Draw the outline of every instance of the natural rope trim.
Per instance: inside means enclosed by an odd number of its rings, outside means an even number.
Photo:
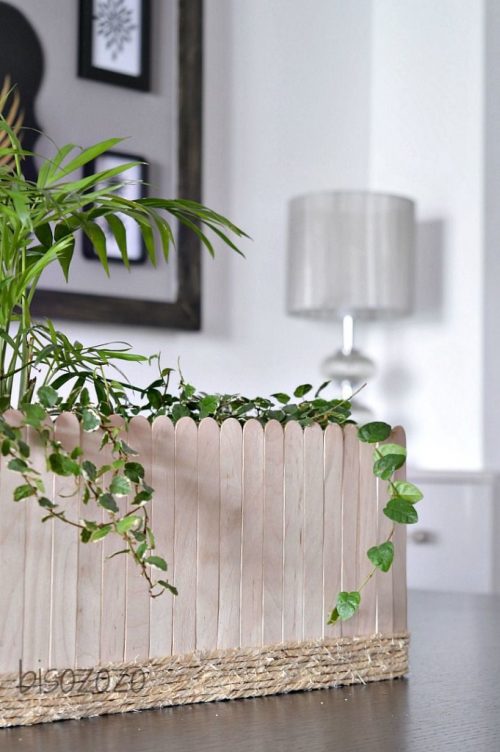
[[[251,697],[302,690],[308,690],[401,677],[408,672],[408,633],[389,636],[349,637],[273,645],[260,648],[244,648],[200,652],[134,663],[112,664],[91,669],[68,669],[31,672],[25,666],[19,673],[0,675],[0,727],[26,725],[63,719],[70,719],[189,703]]]

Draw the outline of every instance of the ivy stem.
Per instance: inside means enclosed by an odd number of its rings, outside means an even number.
[[[365,579],[362,583],[358,589],[358,592],[361,592],[368,583],[372,578],[376,572],[378,568],[374,566],[373,568]],[[394,534],[395,530],[395,525],[393,524],[390,532],[388,536],[385,540],[384,543],[390,542]]]
[[[111,524],[114,532],[119,535],[126,544],[129,552],[140,569],[141,574],[147,582],[150,597],[157,598],[165,591],[165,587],[154,580],[150,573],[150,566],[145,560],[146,556],[137,554],[138,541],[133,534],[127,531],[120,533],[116,528],[116,518],[114,512],[109,512],[110,521],[106,523],[95,523],[97,530]],[[46,513],[43,521],[50,519],[57,519],[81,531],[88,530],[88,525],[67,518],[64,512],[40,503],[44,498],[44,490],[38,478],[39,474],[35,468],[27,466],[26,468],[17,470],[24,483],[32,490],[31,496],[43,507]],[[112,444],[114,453],[118,455],[120,460],[126,461],[128,454],[124,450],[121,442],[116,435],[116,430],[104,421],[101,425],[102,430]],[[39,430],[33,426],[44,443],[47,466],[50,451],[62,452],[67,456],[60,443],[54,440],[53,432],[43,429]],[[80,473],[75,482],[79,484],[83,482],[85,489],[98,505],[103,490],[96,482]],[[144,506],[132,508],[121,519],[134,515],[142,515],[140,530],[145,537],[150,534],[148,509]],[[12,458],[25,462],[24,456],[13,441],[6,454]],[[133,483],[134,494],[139,493],[140,483]],[[19,432],[25,427],[21,426],[10,426],[11,430]],[[154,540],[147,546],[150,552],[155,548]],[[159,592],[154,591],[160,586]]]

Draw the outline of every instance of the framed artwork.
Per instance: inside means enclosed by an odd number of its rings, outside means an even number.
[[[114,89],[97,85],[89,89],[89,82],[74,76],[74,71],[66,71],[65,118],[60,118],[56,107],[51,121],[42,123],[42,127],[60,144],[69,142],[86,145],[120,134],[127,138],[120,151],[142,154],[150,172],[144,174],[150,195],[201,200],[202,84],[202,0],[162,0],[152,4],[152,35],[158,53],[154,57],[153,77],[155,96],[145,98],[141,91]],[[129,272],[120,260],[110,265],[109,279],[99,268],[84,241],[76,248],[69,281],[65,281],[57,264],[45,271],[33,302],[33,314],[51,318],[192,330],[201,329],[201,260],[200,244],[195,234],[174,222],[175,247],[167,264],[161,257],[157,267],[153,267],[143,252],[142,243],[129,236],[129,247],[133,248],[134,262]],[[37,17],[42,38],[49,44],[56,33],[48,15],[40,11]],[[56,101],[60,96],[60,79],[47,77],[43,95]],[[99,159],[130,159],[130,154],[109,152]],[[59,6],[59,0],[46,0],[58,6],[70,18],[70,3]],[[60,52],[60,66],[64,66],[63,51]]]
[[[146,91],[150,89],[150,65],[151,45],[150,41],[151,19],[151,7],[150,0],[80,0],[78,75],[82,77],[108,83]]]
[[[147,196],[147,188],[148,166],[144,162],[143,158],[137,155],[114,151],[110,151],[89,163],[85,166],[84,175],[89,175],[105,170],[111,169],[120,165],[132,162],[139,163],[126,172],[127,182],[121,187],[117,193],[128,200],[136,200]],[[138,225],[129,217],[119,215],[125,227],[128,245],[128,259],[131,264],[142,264],[146,261],[147,253]],[[105,220],[97,220],[106,237],[107,258],[111,262],[123,263],[120,250],[116,241]],[[82,252],[85,258],[96,261],[98,257],[87,236],[82,237]],[[113,180],[109,180],[103,187],[112,187]]]

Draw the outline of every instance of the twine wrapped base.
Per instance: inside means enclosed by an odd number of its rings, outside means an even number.
[[[349,637],[273,645],[259,648],[219,650],[151,660],[144,663],[114,664],[93,669],[53,670],[42,673],[30,672],[0,675],[0,727],[32,724],[64,719],[75,719],[105,714],[147,709],[189,703],[252,697],[302,690],[308,690],[401,677],[408,671],[408,633],[403,633],[390,636]]]

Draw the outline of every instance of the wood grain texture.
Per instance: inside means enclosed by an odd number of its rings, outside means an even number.
[[[264,527],[263,552],[263,644],[273,644],[281,642],[283,638],[283,561],[284,551],[283,547],[284,501],[284,434],[282,426],[273,419],[265,426],[264,437]]]
[[[403,525],[396,525],[393,538],[394,546],[394,562],[392,572],[393,596],[393,627],[395,631],[400,630],[407,630],[407,581],[406,560],[407,526]],[[394,430],[393,435],[395,443],[406,446],[406,437],[403,428],[398,426]],[[406,480],[406,464],[395,473],[395,480]]]
[[[324,490],[323,471],[324,459],[323,432],[319,425],[313,425],[305,428],[304,433],[304,558],[303,633],[304,639],[314,639],[323,636],[325,619],[323,613],[323,574],[324,514]]]
[[[251,419],[245,423],[243,430],[243,488],[242,511],[241,592],[241,605],[240,642],[243,647],[262,646],[263,632],[263,530],[264,508],[264,435],[262,426],[257,420]]]
[[[373,476],[373,445],[359,442],[359,508],[358,531],[358,570],[360,581],[362,583],[374,568],[367,556],[367,550],[381,542],[377,537],[378,519],[377,479]],[[374,575],[364,588],[361,594],[361,603],[358,615],[357,634],[362,635],[371,635],[377,631],[377,605],[376,580]]]
[[[359,442],[357,438],[357,426],[348,424],[344,428],[344,446],[342,488],[342,591],[357,591],[360,582],[359,575],[358,538],[359,510]],[[359,615],[357,614],[349,620],[341,624],[342,635],[351,636],[358,634],[358,623]]]
[[[393,588],[393,568],[387,574],[377,570],[375,578],[377,597],[377,632],[386,633],[391,633],[394,628],[393,599],[394,595]],[[390,534],[394,524],[383,514],[383,510],[390,496],[390,490],[388,482],[377,478],[378,520],[378,541],[383,542]],[[396,442],[396,436],[393,430],[385,443],[392,443]]]
[[[24,607],[23,662],[28,666],[35,668],[49,665],[51,644],[52,572],[53,519],[42,524],[41,520],[46,514],[38,504],[28,502],[26,506],[26,534],[25,545],[24,590],[25,602]],[[53,498],[54,490],[54,476],[47,472],[44,447],[33,429],[27,428],[27,441],[31,448],[30,462],[33,468],[39,472],[48,498]],[[22,482],[20,475],[18,483]]]
[[[85,543],[79,543],[78,550],[78,574],[76,644],[76,667],[87,668],[97,665],[100,659],[100,649],[102,616],[101,609],[103,561],[103,553],[102,542]],[[100,446],[102,437],[100,431],[90,432],[80,431],[80,445],[84,453],[85,458],[99,467],[103,464]],[[84,505],[80,499],[80,518],[102,521],[101,510],[89,505]]]
[[[87,752],[90,748],[109,752],[154,752],[168,748],[168,752],[202,749],[206,752],[282,752],[322,752],[339,749],[343,752],[364,752],[371,750],[391,752],[497,752],[500,727],[498,680],[500,673],[500,652],[498,648],[498,624],[500,620],[500,600],[499,596],[410,592],[410,623],[412,632],[411,671],[408,680],[385,681],[372,684],[246,700],[185,706],[77,721],[1,730],[1,752],[41,752]]]
[[[344,439],[342,427],[332,424],[326,428],[324,436],[324,538],[323,559],[324,603],[323,609],[325,622],[335,606],[337,596],[341,589],[342,545],[342,484]],[[341,626],[338,622],[333,625],[324,625],[324,637],[341,636]]]
[[[283,613],[283,635],[285,641],[301,640],[303,636],[303,620],[304,552],[303,546],[304,524],[304,454],[303,431],[298,423],[290,422],[285,426],[284,453],[285,464],[284,471],[285,512],[284,535],[284,590]]]
[[[0,456],[0,631],[0,671],[9,672],[18,670],[18,661],[22,657],[25,601],[24,596],[25,581],[23,576],[25,561],[25,546],[27,505],[34,502],[25,501],[16,504],[13,500],[14,489],[21,483],[19,474],[8,469],[9,457]],[[19,426],[22,418],[17,411],[10,410],[5,413],[6,420],[13,426]]]
[[[126,442],[139,451],[138,460],[144,465],[148,482],[156,489],[150,512],[159,552],[169,563],[169,579],[180,589],[178,598],[167,594],[151,602],[145,582],[133,562],[124,557],[106,558],[121,546],[112,536],[99,543],[78,544],[78,532],[61,524],[57,529],[39,523],[40,511],[34,506],[33,520],[22,517],[18,542],[22,552],[26,535],[30,548],[20,596],[9,583],[0,584],[0,600],[18,603],[14,628],[9,625],[1,648],[8,663],[7,647],[22,639],[25,662],[84,667],[112,661],[134,660],[204,649],[249,646],[343,634],[389,633],[406,625],[405,541],[399,525],[394,540],[399,561],[391,574],[377,573],[364,590],[360,612],[353,620],[326,628],[325,624],[339,590],[355,590],[370,569],[365,550],[388,534],[392,525],[382,514],[386,484],[375,482],[372,473],[372,446],[359,443],[355,426],[302,429],[296,422],[283,427],[273,420],[264,429],[257,420],[248,420],[243,428],[232,418],[219,427],[211,418],[197,424],[185,417],[174,426],[168,418],[158,419],[153,426],[138,416],[129,425]],[[111,459],[110,448],[101,449],[101,432],[81,433],[73,415],[62,415],[56,425],[57,436],[69,450],[80,442],[86,457],[99,466]],[[68,516],[102,520],[105,513],[73,496],[67,500]],[[75,490],[71,480],[57,477],[55,490],[61,498]],[[2,464],[1,495],[12,493],[12,480]],[[43,455],[35,446],[34,459],[45,474]],[[403,429],[396,429],[389,440],[404,443]],[[9,564],[1,548],[0,563],[5,569]],[[123,420],[115,417],[114,424],[123,427]],[[49,485],[54,483],[53,475],[46,475]],[[34,597],[35,608],[26,609]]]
[[[219,602],[220,512],[220,430],[217,422],[210,417],[201,421],[198,427],[198,535],[197,558],[196,623],[196,649],[213,649],[217,646]]]
[[[220,517],[220,577],[218,639],[217,648],[240,647],[240,608],[241,586],[241,536],[242,514],[242,430],[237,420],[231,418],[224,421],[220,430],[220,483],[221,512]]]
[[[179,420],[175,427],[175,516],[174,549],[174,578],[180,594],[174,599],[173,628],[173,652],[180,654],[194,651],[196,643],[196,579],[198,483],[197,470],[197,427],[192,419],[186,417]]]
[[[53,585],[51,623],[51,653],[48,664],[55,668],[64,668],[75,665],[76,645],[77,595],[78,581],[78,547],[79,529],[55,520],[53,531],[53,552],[52,581]],[[54,476],[54,493],[56,501],[64,511],[67,519],[78,522],[79,516],[80,492],[74,477]],[[55,437],[68,453],[80,444],[80,426],[75,414],[63,413],[57,419],[55,426]]]
[[[150,600],[147,583],[140,573],[140,569],[131,557],[127,556],[126,626],[125,647],[125,661],[143,660],[148,657],[150,639],[149,628]],[[151,485],[152,448],[151,426],[144,416],[136,416],[130,420],[127,433],[127,443],[138,452],[136,460],[144,466],[146,482]]]
[[[152,462],[152,483],[154,494],[151,509],[152,526],[155,533],[157,550],[158,554],[167,560],[169,579],[173,574],[174,536],[174,510],[175,476],[174,466],[175,452],[174,426],[168,417],[161,416],[154,420],[152,428],[153,449]],[[150,658],[172,655],[172,645],[173,596],[166,593],[160,597],[150,601]]]
[[[125,660],[126,605],[127,573],[127,555],[112,556],[118,551],[123,549],[122,540],[117,535],[112,535],[102,540],[103,568],[102,573],[102,627],[100,633],[100,654],[102,663],[121,661]],[[109,464],[112,459],[111,447],[107,444],[100,453],[100,465]],[[119,416],[111,416],[110,421],[113,426],[124,431],[124,419]],[[127,498],[114,497],[122,516],[127,510]],[[111,473],[106,473],[103,480],[106,484],[110,483]],[[107,518],[107,514],[103,513],[103,518]]]

